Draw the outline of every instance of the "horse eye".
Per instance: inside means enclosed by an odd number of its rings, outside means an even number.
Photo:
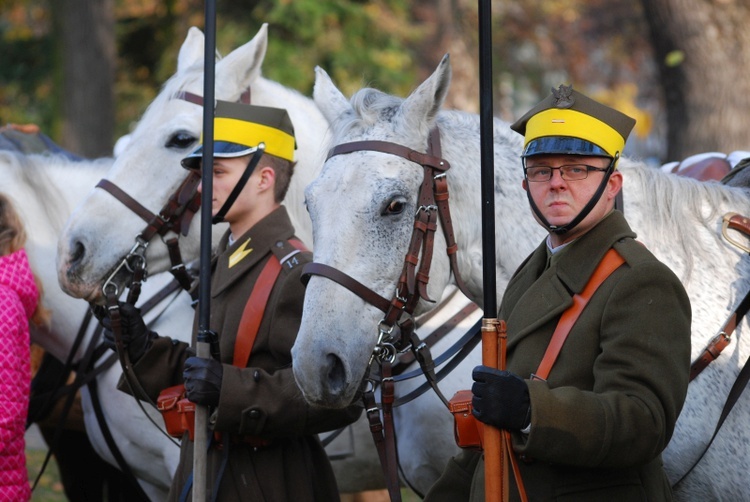
[[[394,215],[399,214],[403,212],[406,206],[404,202],[400,200],[392,200],[388,205],[383,212],[383,215]]]
[[[185,131],[179,131],[170,137],[165,146],[166,148],[175,149],[186,149],[192,146],[196,143],[197,139],[195,136]]]

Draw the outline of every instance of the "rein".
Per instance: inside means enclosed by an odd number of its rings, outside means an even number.
[[[312,274],[325,277],[343,286],[385,314],[378,324],[378,338],[368,363],[369,369],[376,360],[380,366],[381,406],[376,405],[374,396],[375,380],[368,378],[372,385],[362,394],[371,432],[377,448],[391,500],[401,501],[398,473],[398,459],[393,421],[394,391],[393,364],[398,354],[411,350],[418,361],[429,384],[447,407],[449,402],[438,388],[434,362],[425,343],[421,342],[415,332],[413,313],[420,299],[434,303],[427,293],[438,217],[446,239],[446,249],[454,279],[459,289],[469,297],[457,265],[457,246],[450,213],[446,172],[451,166],[442,156],[439,131],[436,126],[429,132],[427,153],[422,153],[398,144],[382,141],[360,141],[342,144],[331,149],[326,160],[334,156],[363,151],[374,151],[398,156],[420,165],[423,169],[423,177],[418,196],[418,207],[415,215],[411,239],[394,295],[388,300],[345,273],[328,265],[313,262],[306,265],[302,271],[305,282]]]

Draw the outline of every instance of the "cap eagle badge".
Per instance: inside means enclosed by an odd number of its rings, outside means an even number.
[[[553,106],[557,108],[569,108],[575,103],[575,99],[572,95],[572,84],[568,86],[561,84],[558,89],[551,88],[551,91],[553,95]]]

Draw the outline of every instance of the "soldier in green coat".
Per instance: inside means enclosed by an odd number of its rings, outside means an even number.
[[[510,431],[523,485],[530,501],[671,501],[671,489],[660,457],[671,436],[686,396],[689,375],[691,311],[688,298],[678,278],[639,242],[614,202],[624,179],[616,166],[634,120],[567,87],[562,86],[510,127],[524,136],[523,182],[535,220],[549,231],[548,236],[514,274],[502,299],[499,317],[507,322],[507,372],[483,366],[473,369],[473,413],[480,422]],[[573,295],[581,292],[604,255],[613,248],[625,262],[601,284],[573,326],[546,380],[533,379],[563,312],[573,304]],[[484,477],[501,475],[485,472],[482,453],[466,450],[450,461],[444,473],[425,498],[429,501],[484,501]],[[510,500],[520,500],[513,474],[509,475]]]
[[[209,407],[209,426],[212,432],[208,455],[207,494],[196,495],[195,500],[293,502],[326,502],[339,500],[338,489],[329,460],[316,434],[354,423],[362,411],[357,405],[343,410],[323,410],[308,406],[293,378],[291,352],[301,320],[304,291],[300,278],[303,265],[312,259],[294,235],[294,229],[282,204],[294,166],[294,132],[286,110],[217,101],[215,117],[212,214],[215,222],[226,221],[230,227],[220,242],[212,263],[210,330],[218,334],[219,359],[194,357],[187,344],[148,331],[136,308],[122,303],[122,341],[127,347],[137,377],[149,398],[154,402],[162,390],[183,382],[188,401]],[[169,495],[169,500],[192,500],[193,444],[186,430],[182,437],[180,460]],[[182,162],[187,169],[201,169],[201,147]],[[111,331],[105,334],[111,348],[115,345]],[[121,380],[120,390],[128,390],[127,383]]]

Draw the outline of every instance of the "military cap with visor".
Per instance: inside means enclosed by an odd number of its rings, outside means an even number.
[[[290,162],[294,162],[295,139],[293,126],[286,109],[258,106],[217,100],[215,108],[214,123],[214,158],[234,158],[251,156],[240,178],[222,206],[212,219],[213,224],[222,222],[234,202],[242,191],[262,156],[267,153]],[[200,169],[203,155],[203,144],[192,153],[182,160],[182,166],[190,170]]]
[[[635,120],[619,111],[602,104],[574,90],[569,86],[560,85],[558,89],[552,89],[552,93],[517,121],[510,128],[524,136],[524,148],[523,157],[546,154],[578,155],[608,157],[617,160],[623,150],[627,137],[635,124]]]
[[[266,153],[293,162],[295,145],[294,130],[290,117],[285,109],[243,104],[217,100],[215,109],[214,126],[214,157],[221,158],[241,157],[256,152],[259,144],[264,143]],[[182,166],[188,169],[200,169],[203,152],[203,144],[182,160]]]

